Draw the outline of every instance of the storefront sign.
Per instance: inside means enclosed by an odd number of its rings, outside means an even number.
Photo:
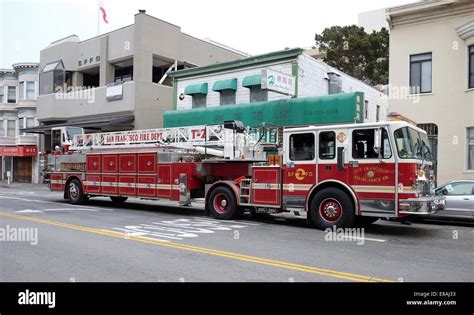
[[[36,156],[38,153],[37,146],[0,146],[0,156],[12,156],[21,157]]]
[[[281,72],[269,69],[263,69],[261,77],[261,85],[262,89],[267,89],[279,93],[292,96],[295,95],[295,77]]]

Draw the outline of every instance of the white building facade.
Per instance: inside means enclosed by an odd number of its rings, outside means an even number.
[[[0,179],[3,181],[24,182],[39,183],[38,146],[38,135],[25,133],[20,130],[24,128],[30,128],[38,125],[36,118],[36,101],[38,93],[38,63],[18,63],[13,65],[13,69],[0,69],[0,152],[1,162],[0,167],[1,171]]]
[[[182,70],[171,74],[175,79],[175,109],[183,110],[201,107],[210,107],[286,99],[294,97],[303,97],[320,96],[348,92],[363,92],[365,97],[364,122],[373,122],[385,119],[388,109],[387,97],[371,86],[342,72],[331,66],[306,54],[302,49],[297,48],[251,57],[233,62]],[[261,85],[262,72],[267,70],[282,74],[283,80],[293,80],[290,85],[294,86],[293,93],[285,94],[263,89]],[[208,85],[205,93],[193,93],[186,89],[191,86],[196,86],[204,82]],[[216,86],[222,81],[234,80],[230,88],[223,90]]]
[[[428,133],[437,165],[437,180],[439,185],[451,180],[466,179],[474,179],[474,1],[463,1],[443,0],[430,2],[418,2],[388,9],[387,14],[390,24],[390,53],[389,72],[390,94],[390,109],[413,120]]]

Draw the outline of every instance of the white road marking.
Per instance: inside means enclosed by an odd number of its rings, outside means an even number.
[[[246,225],[250,225],[257,226],[261,224],[255,223],[251,223],[242,221],[228,220],[218,220],[210,218],[196,217],[192,217],[196,220],[202,221],[206,221],[220,223],[233,223]]]
[[[341,237],[346,239],[360,241],[369,241],[382,242],[386,242],[386,240],[382,239],[367,238],[363,237],[364,238],[359,237],[349,236],[345,236],[341,235]]]
[[[151,238],[161,240],[165,239],[178,240],[196,238],[204,234],[208,235],[225,231],[229,233],[238,229],[246,228],[249,226],[243,225],[226,225],[230,221],[210,220],[199,218],[193,219],[183,219],[165,220],[148,224],[140,224],[124,226],[123,228],[119,227],[114,227],[111,229],[124,232],[124,237],[139,236],[145,235]]]
[[[44,212],[40,210],[27,209],[23,210],[15,211],[15,213],[40,213]]]
[[[51,208],[49,209],[41,209],[41,211],[49,212],[50,211],[92,211],[96,212],[101,210],[90,208]]]
[[[29,199],[16,197],[4,196],[0,195],[0,199],[9,199],[25,201],[29,202],[46,203],[51,204],[55,204],[64,205],[64,203],[49,201],[33,199]],[[97,211],[114,211],[114,209],[100,208],[94,208],[86,206],[76,205],[69,205],[72,207],[90,209],[97,209]]]

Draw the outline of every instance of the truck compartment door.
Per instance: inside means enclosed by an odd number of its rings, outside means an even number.
[[[157,195],[158,197],[169,198],[171,197],[171,164],[158,164],[157,166],[158,172],[157,185]]]
[[[280,207],[280,201],[281,189],[280,170],[281,170],[280,166],[252,166],[252,176],[253,180],[252,189],[252,203],[255,204],[275,206]]]

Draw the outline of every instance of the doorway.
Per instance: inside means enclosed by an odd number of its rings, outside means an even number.
[[[30,183],[32,180],[32,158],[30,157],[16,157],[18,158],[14,158],[13,167],[13,181],[23,183]]]

